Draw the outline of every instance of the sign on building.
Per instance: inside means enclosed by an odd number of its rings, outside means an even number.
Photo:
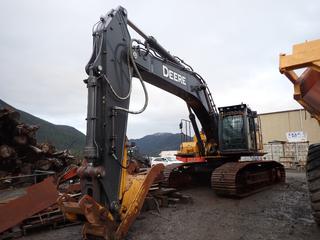
[[[303,134],[305,133],[302,131],[297,131],[293,132],[287,132],[286,135],[288,142],[303,142],[307,141],[307,134]]]

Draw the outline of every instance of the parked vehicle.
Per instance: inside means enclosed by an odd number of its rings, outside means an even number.
[[[162,164],[166,166],[167,165],[175,163],[181,163],[183,162],[178,160],[174,157],[158,157],[151,160],[151,166],[155,166],[154,165],[162,163]]]

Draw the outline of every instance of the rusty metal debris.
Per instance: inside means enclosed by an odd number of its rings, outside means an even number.
[[[37,184],[32,185],[27,189],[26,194],[20,197],[8,202],[8,203],[0,206],[0,233],[18,224],[24,220],[41,211],[55,204],[58,197],[58,192],[53,177],[50,177]]]
[[[160,213],[160,207],[168,207],[175,204],[180,203],[184,204],[193,203],[192,197],[189,196],[181,193],[175,188],[170,188],[164,187],[160,184],[158,183],[154,183],[151,187],[148,194],[146,198],[142,209],[145,210],[156,210]]]
[[[57,202],[57,197],[63,193],[77,200],[81,195],[79,182],[77,182],[77,178],[74,174],[74,168],[69,169],[71,170],[65,172],[60,178],[50,177],[39,183],[33,185],[27,188],[22,188],[8,189],[0,191],[0,239],[5,238],[14,238],[25,234],[31,229],[47,226],[52,228],[70,225],[77,224],[80,222],[70,223],[66,218],[59,208]],[[68,182],[71,178],[73,182]],[[62,182],[61,179],[65,179]]]

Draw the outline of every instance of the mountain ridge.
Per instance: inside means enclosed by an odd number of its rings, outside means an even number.
[[[65,125],[57,125],[14,107],[0,99],[0,108],[5,108],[3,107],[11,108],[19,112],[20,116],[20,122],[32,125],[36,125],[40,127],[36,134],[37,139],[38,143],[47,142],[53,144],[58,150],[70,149],[72,153],[78,156],[82,157],[83,150],[85,143],[85,135],[74,127]],[[181,133],[156,132],[158,133],[149,134],[141,138],[130,139],[131,142],[135,142],[137,147],[142,154],[152,156],[157,156],[161,151],[172,150],[178,150],[181,142]]]
[[[84,146],[85,142],[85,135],[74,127],[65,125],[57,125],[49,122],[45,120],[31,114],[16,108],[11,105],[0,99],[0,108],[11,108],[19,112],[20,116],[20,122],[25,123],[31,125],[35,125],[39,126],[39,130],[36,133],[36,138],[39,143],[46,142],[53,144],[58,150],[71,149],[72,153],[78,156],[82,156],[82,150]]]
[[[181,134],[179,133],[172,133],[165,132],[161,133],[158,133],[150,134],[138,139],[130,139],[131,142],[135,142],[135,143],[138,148],[140,153],[145,155],[152,156],[157,156],[162,151],[178,150],[180,146],[181,140]]]

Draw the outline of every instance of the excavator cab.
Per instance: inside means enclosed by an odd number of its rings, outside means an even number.
[[[259,122],[257,119],[257,113],[253,111],[245,104],[237,105],[219,108],[219,135],[220,151],[225,154],[237,152],[244,153],[256,152],[260,149],[261,141],[259,129]]]

